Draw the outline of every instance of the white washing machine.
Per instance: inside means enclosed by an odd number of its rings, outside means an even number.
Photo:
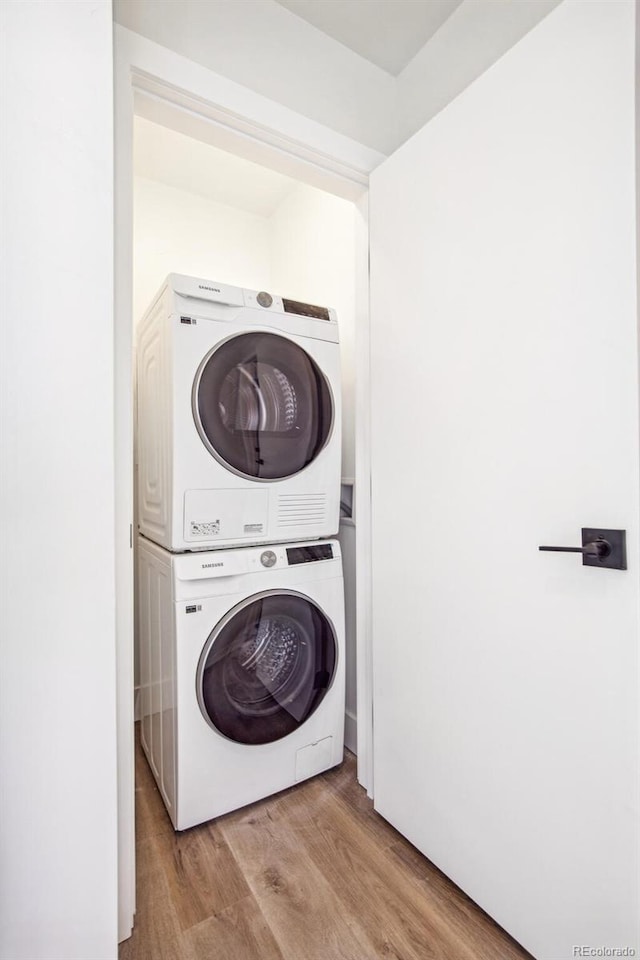
[[[282,790],[340,763],[343,757],[345,690],[344,611],[341,557],[338,541],[320,541],[199,553],[172,554],[141,537],[138,541],[140,656],[140,678],[142,699],[142,744],[175,829],[182,830]]]
[[[333,536],[338,531],[341,454],[341,402],[338,327],[335,311],[206,280],[170,274],[141,322],[137,340],[138,452],[139,532],[170,550],[183,551]]]

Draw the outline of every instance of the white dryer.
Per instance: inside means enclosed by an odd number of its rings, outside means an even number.
[[[340,763],[343,757],[345,688],[344,610],[341,556],[337,540],[188,554],[172,554],[141,537],[138,541],[139,580],[140,674],[142,697],[142,744],[175,829],[182,830],[282,790]]]
[[[170,274],[141,322],[137,342],[138,515],[140,532],[172,552],[332,536],[338,531],[341,451],[341,402],[338,327],[335,311],[206,280]]]

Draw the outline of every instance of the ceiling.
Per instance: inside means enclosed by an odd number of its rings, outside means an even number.
[[[460,4],[463,0],[276,0],[284,7],[353,51],[392,75],[397,76]]]
[[[243,210],[264,217],[270,217],[297,183],[289,177],[136,115],[134,130],[134,172],[138,176],[161,182],[168,186],[194,193],[207,199]]]
[[[297,140],[307,120],[346,137],[382,155],[389,155],[461,93],[543,19],[562,0],[113,0],[114,15],[120,26],[170,50],[235,84],[232,100],[243,105],[247,89],[264,97],[261,123],[271,124],[280,106],[291,112],[285,124]],[[244,106],[238,106],[239,117],[245,117]],[[320,131],[312,126],[311,140]]]

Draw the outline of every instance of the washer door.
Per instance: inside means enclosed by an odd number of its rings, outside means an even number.
[[[245,744],[263,744],[279,740],[301,726],[317,709],[331,685],[335,671],[337,655],[336,637],[330,621],[314,603],[302,595],[289,591],[274,591],[254,596],[233,609],[210,634],[200,659],[197,676],[197,694],[200,708],[209,725],[231,740]]]
[[[256,480],[279,480],[296,474],[313,461],[328,441],[333,423],[333,403],[329,385],[313,359],[299,346],[286,338],[270,333],[245,333],[225,341],[207,356],[200,367],[193,389],[193,411],[198,432],[210,453],[237,474]]]

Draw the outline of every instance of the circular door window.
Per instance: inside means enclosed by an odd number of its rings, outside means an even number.
[[[231,740],[245,744],[263,744],[279,740],[297,729],[314,713],[326,695],[334,676],[337,654],[335,633],[329,620],[317,606],[307,598],[294,592],[282,591],[257,595],[232,610],[210,634],[200,659],[196,683],[199,706],[209,725]]]
[[[198,431],[209,452],[239,475],[265,481],[283,479],[299,472],[312,462],[328,441],[333,423],[333,404],[329,386],[324,376],[310,356],[295,343],[274,333],[245,333],[225,341],[205,358],[194,383],[193,398],[194,417]]]

